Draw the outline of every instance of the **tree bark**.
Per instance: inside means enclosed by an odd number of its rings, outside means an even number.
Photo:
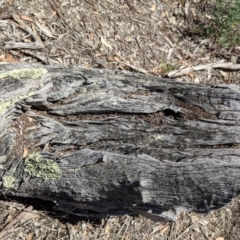
[[[68,67],[19,64],[0,64],[0,170],[2,195],[27,197],[55,201],[56,209],[87,217],[101,218],[107,215],[126,214],[142,214],[151,218],[162,217],[174,220],[178,211],[184,209],[205,213],[224,205],[239,194],[240,188],[240,120],[240,93],[238,86],[232,85],[213,86],[179,82],[158,77],[123,72],[83,68],[76,66]]]

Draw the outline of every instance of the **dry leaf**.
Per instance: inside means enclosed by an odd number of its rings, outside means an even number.
[[[189,67],[193,65],[192,64],[187,62],[188,61],[182,60],[181,61],[180,59],[179,64],[182,65]]]
[[[113,56],[107,56],[107,60],[110,61],[114,61],[114,60]]]
[[[219,71],[223,77],[227,77],[228,75],[228,73],[224,71],[221,70]]]
[[[126,37],[125,40],[127,42],[131,42],[135,40],[129,37]]]
[[[28,117],[28,121],[31,122],[34,120],[30,117]]]
[[[94,38],[94,34],[91,33],[87,36],[89,36],[89,39],[93,40]]]
[[[166,225],[162,226],[164,225],[160,225],[156,227],[155,227],[152,232],[151,235],[152,235],[160,231],[162,233],[160,234],[164,234],[169,228],[169,225]]]
[[[53,35],[47,27],[41,24],[39,23],[41,22],[35,21],[36,26],[48,37],[53,38],[57,38],[53,36]]]
[[[88,233],[87,230],[84,230],[82,235],[83,237],[87,237]]]
[[[161,233],[162,235],[169,230],[169,226],[168,225],[166,226],[162,229],[161,228]]]
[[[151,233],[151,235],[152,235],[161,230],[163,227],[164,226],[160,225],[156,227],[155,227]]]
[[[2,57],[0,58],[0,62],[18,62],[20,61],[16,59],[10,54],[6,54],[3,58],[3,54]]]
[[[191,73],[188,73],[189,77],[193,78],[195,76],[193,72],[189,72]]]
[[[57,13],[56,11],[52,11],[52,17],[54,17],[58,14]]]
[[[109,44],[107,42],[102,36],[101,39],[101,43],[104,44],[104,45],[112,50],[112,46]]]
[[[23,41],[27,43],[31,43],[32,41],[29,39],[23,39]]]
[[[33,233],[31,233],[27,235],[26,234],[25,239],[28,240],[32,240],[33,238]]]
[[[10,213],[7,217],[7,220],[6,218],[5,223],[8,223],[12,221],[13,217]]]
[[[196,77],[196,79],[195,77],[193,81],[196,83],[199,83],[200,81],[198,77]]]
[[[130,235],[128,235],[130,234],[126,235],[125,240],[129,240],[132,239]]]
[[[33,22],[33,19],[32,18],[27,16],[21,15],[20,17],[21,19],[26,21]]]
[[[71,235],[76,235],[78,231],[78,228],[74,225],[68,224],[69,231],[71,232]],[[62,228],[66,227],[64,226],[64,224]]]
[[[154,4],[150,6],[152,7],[149,9],[153,12],[155,12],[156,9],[156,5]]]
[[[113,61],[120,62],[120,58],[119,57],[115,55],[113,58],[115,60]]]
[[[35,212],[27,212],[24,214],[25,215],[21,217],[20,222],[22,222],[22,223],[32,219],[40,217],[38,213],[36,212],[38,211],[33,211]]]
[[[88,38],[85,38],[82,40],[83,44],[88,44],[89,40]]]
[[[118,68],[122,70],[126,70],[124,67],[124,65],[123,67],[120,63],[118,67]]]
[[[169,12],[168,11],[164,11],[160,14],[162,14],[162,17],[168,17],[169,16]]]
[[[28,150],[25,146],[24,148],[22,157],[25,158],[28,154]]]
[[[109,225],[107,225],[104,230],[104,231],[105,234],[109,234],[111,231],[111,229]]]

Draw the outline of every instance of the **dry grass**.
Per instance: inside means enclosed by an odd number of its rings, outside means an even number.
[[[142,0],[47,0],[41,1],[31,0],[0,1],[0,61],[20,62],[39,62],[43,64],[59,64],[63,65],[78,64],[90,67],[96,67],[134,71],[149,74],[164,76],[170,71],[184,67],[214,62],[227,62],[238,63],[239,59],[240,48],[223,49],[211,40],[196,33],[194,26],[197,21],[200,25],[208,20],[214,5],[212,0],[204,1]],[[25,209],[24,205],[14,202],[0,201],[0,229],[6,231],[1,239],[124,239],[157,239],[170,240],[193,239],[211,239],[215,240],[228,239],[239,239],[240,231],[240,200],[236,198],[233,203],[206,216],[201,215],[191,212],[186,212],[180,215],[178,220],[174,223],[154,222],[143,217],[133,218],[127,216],[111,217],[95,223],[80,219],[72,221],[73,216],[53,216],[43,210],[25,214],[25,218],[17,219],[16,223],[8,229],[4,228]],[[202,71],[187,74],[175,80],[214,83],[234,83],[239,84],[239,72],[209,69]],[[21,48],[15,43],[24,43]]]

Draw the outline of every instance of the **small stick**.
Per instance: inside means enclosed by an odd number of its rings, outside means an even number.
[[[208,63],[210,64],[194,66],[191,67],[178,70],[174,70],[174,71],[168,73],[167,76],[171,78],[172,77],[176,77],[180,76],[185,75],[193,71],[199,71],[208,69],[212,68],[213,69],[218,69],[235,70],[240,70],[240,64],[224,63]]]
[[[31,205],[26,208],[15,218],[6,226],[4,227],[0,233],[0,239],[4,239],[3,238],[7,233],[10,229],[12,227],[19,221],[21,221],[27,213],[32,211],[33,209],[33,208]]]

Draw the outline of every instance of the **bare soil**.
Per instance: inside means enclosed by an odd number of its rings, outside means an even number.
[[[210,21],[215,2],[211,0],[147,0],[44,0],[40,1],[34,0],[6,0],[0,2],[0,62],[23,62],[45,64],[57,64],[66,66],[74,64],[78,64],[88,67],[124,70],[138,72],[147,75],[157,75],[161,77],[168,77],[169,72],[212,63],[226,63],[239,64],[240,47],[223,48],[220,44],[196,31],[197,27]],[[155,222],[141,216],[135,218],[128,216],[110,216],[106,219],[98,220],[84,219],[71,215],[54,212],[51,203],[46,203],[31,199],[14,199],[4,198],[0,203],[0,239],[127,239],[159,239],[166,240],[201,239],[225,240],[239,239],[240,231],[240,198],[236,198],[232,203],[207,215],[202,215],[192,212],[185,212],[180,214],[177,221],[173,223],[165,221]],[[177,81],[214,84],[239,84],[240,75],[238,70],[208,68],[200,71],[193,70],[183,75],[173,78]],[[144,120],[161,124],[162,113],[141,116]],[[30,127],[35,125],[30,118],[21,119],[13,126],[16,130],[22,123]],[[195,119],[202,115],[201,109],[195,109],[195,115],[187,118]],[[33,209],[27,207],[33,205]]]

